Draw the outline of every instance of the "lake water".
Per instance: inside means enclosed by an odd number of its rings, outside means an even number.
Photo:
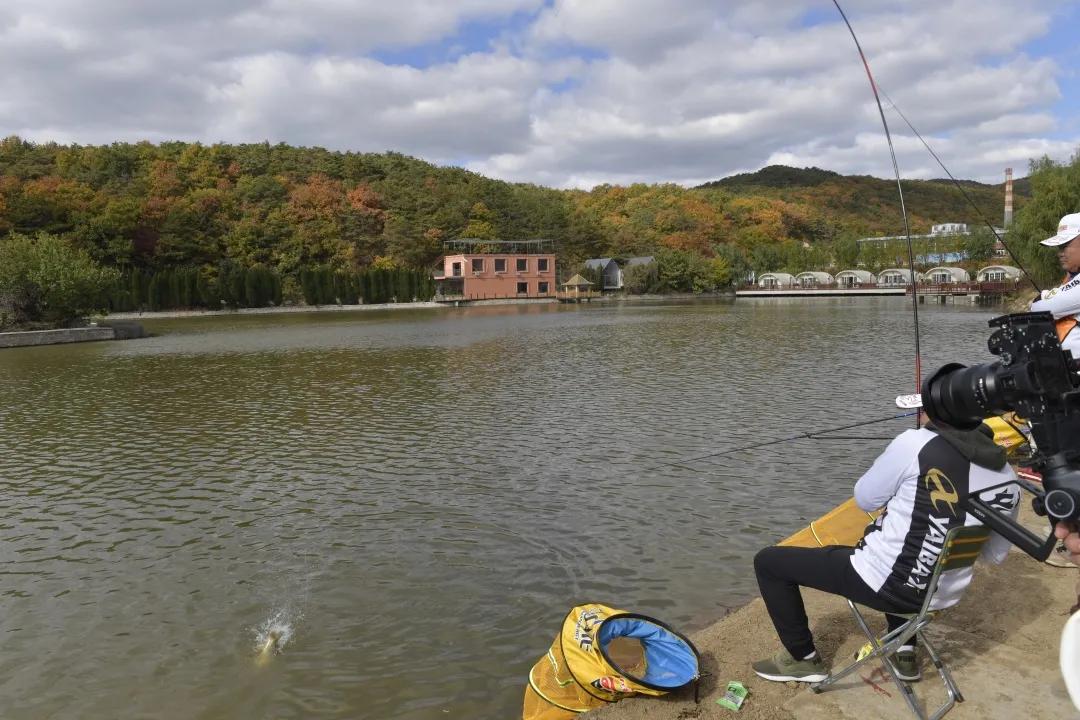
[[[154,337],[140,340],[0,351],[0,718],[512,718],[518,715],[528,668],[545,652],[570,606],[594,600],[661,618],[686,632],[702,626],[755,595],[751,556],[840,501],[887,440],[796,441],[699,460],[693,458],[762,441],[896,414],[893,398],[913,390],[913,335],[909,299],[833,298],[500,307],[211,318],[146,322]],[[948,361],[987,362],[987,309],[925,306],[920,310],[924,373]],[[910,417],[843,432],[882,439],[913,424]],[[259,657],[269,629],[281,633],[280,653]]]

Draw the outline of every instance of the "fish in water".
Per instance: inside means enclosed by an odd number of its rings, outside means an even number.
[[[296,616],[284,611],[279,611],[254,630],[255,640],[254,650],[256,654],[256,664],[260,666],[267,664],[273,656],[281,653],[290,640],[293,632],[293,622]]]
[[[276,650],[281,636],[280,632],[276,630],[272,630],[268,633],[260,654],[266,654]]]
[[[261,667],[267,664],[272,656],[279,650],[282,637],[280,631],[276,630],[271,630],[266,633],[266,636],[259,649],[256,659],[256,664]]]

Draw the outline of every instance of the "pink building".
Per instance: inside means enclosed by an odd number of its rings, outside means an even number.
[[[556,282],[555,259],[552,241],[544,240],[514,241],[492,241],[471,239],[444,242],[444,249],[447,253],[442,262],[442,273],[435,272],[436,299],[469,300],[520,298],[556,298]]]

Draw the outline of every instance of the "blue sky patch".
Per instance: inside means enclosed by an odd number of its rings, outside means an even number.
[[[1057,131],[1047,136],[1062,139],[1074,138],[1080,130],[1080,56],[1080,45],[1077,41],[1077,30],[1080,26],[1080,3],[1067,3],[1053,13],[1049,32],[1026,45],[1022,50],[1032,57],[1053,59],[1060,69],[1057,78],[1062,97],[1051,109],[1059,123]]]
[[[509,39],[522,32],[535,20],[535,12],[518,12],[509,16],[464,22],[456,32],[433,42],[405,48],[382,49],[371,53],[372,58],[386,65],[407,65],[421,70],[436,65],[453,62],[466,55],[491,51],[500,39]],[[512,43],[508,43],[512,50]]]
[[[842,19],[834,6],[830,3],[828,6],[814,7],[809,10],[799,19],[799,26],[806,28],[842,22]]]

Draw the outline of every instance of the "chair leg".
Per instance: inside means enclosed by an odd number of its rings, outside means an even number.
[[[895,640],[888,642],[885,646],[881,645],[861,616],[856,610],[857,621],[863,631],[870,640],[872,646],[876,652],[880,654],[880,663],[891,677],[895,685],[900,691],[912,712],[922,720],[926,720],[926,716],[920,708],[910,684],[900,678],[891,660],[890,655],[885,652],[887,647],[894,650],[899,645]]]
[[[871,660],[878,659],[904,697],[910,709],[921,720],[928,720],[920,707],[909,684],[901,680],[889,657],[903,642],[913,634],[910,630],[904,632],[906,627],[886,635],[884,644],[879,641],[853,603],[847,601],[857,624],[871,644],[873,651],[861,660],[857,660],[819,683],[814,683],[810,687],[813,692],[818,693],[854,671]]]
[[[929,656],[944,684],[948,698],[945,703],[941,706],[930,716],[930,720],[940,720],[958,701],[963,703],[964,699],[947,666],[942,660],[931,643],[926,638],[920,631],[919,636],[920,642],[926,649]]]
[[[818,693],[850,674],[873,658],[876,655],[872,654],[864,658],[858,659],[837,672],[831,672],[829,676],[823,681],[811,684],[810,688],[813,692]],[[860,614],[852,602],[849,599],[848,604],[860,628],[873,640]]]

